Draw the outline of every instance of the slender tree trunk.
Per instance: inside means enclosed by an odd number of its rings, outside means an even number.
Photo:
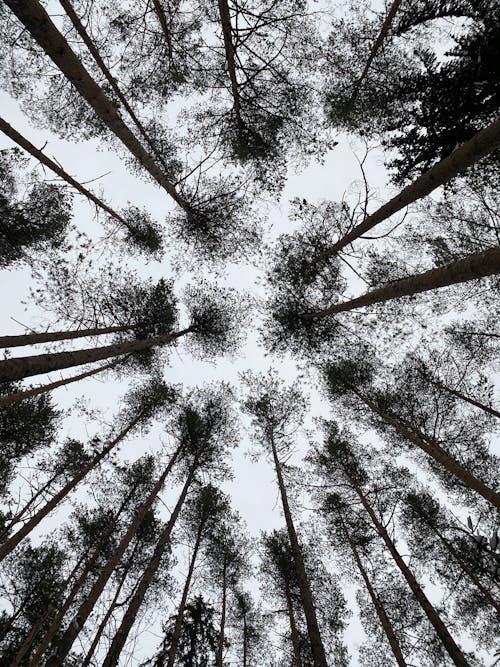
[[[37,0],[5,0],[7,4],[34,39],[92,108],[107,128],[117,136],[138,161],[150,174],[184,210],[191,212],[191,207],[177,192],[175,186],[164,171],[159,168],[155,161],[124,122],[110,100],[85,68],[64,37],[54,24],[45,10]]]
[[[33,626],[23,642],[16,655],[9,667],[19,667],[28,653],[37,635],[43,627],[50,616],[54,609],[50,606],[46,611]]]
[[[455,149],[452,153],[415,179],[415,181],[406,187],[396,196],[373,213],[367,216],[364,221],[355,227],[324,253],[324,257],[332,256],[373,228],[407,206],[431,193],[438,187],[446,183],[488,154],[494,151],[500,144],[500,117],[481,130],[470,139]]]
[[[81,664],[81,667],[87,667],[90,665],[92,657],[99,643],[103,633],[111,617],[118,605],[118,600],[126,580],[133,564],[133,559],[131,557],[120,579],[112,600],[103,618],[100,623],[95,635],[84,659]],[[134,550],[134,556],[137,549]],[[136,546],[137,548],[138,543],[137,541]]]
[[[287,604],[287,608],[290,626],[291,637],[293,650],[295,667],[303,667],[300,652],[299,638],[295,618],[291,593],[288,581],[285,580],[285,595]]]
[[[376,530],[386,545],[397,566],[406,580],[409,586],[451,658],[454,663],[458,667],[470,667],[462,652],[455,642],[438,613],[429,600],[415,578],[412,572],[406,564],[397,550],[395,545],[389,536],[383,525],[376,515],[357,483],[350,476],[344,469],[345,474],[369,516]]]
[[[111,524],[111,528],[105,531],[91,551],[90,555],[86,560],[83,568],[79,575],[75,580],[70,590],[65,599],[45,633],[35,653],[30,662],[29,667],[37,667],[40,663],[51,642],[60,629],[61,624],[67,612],[70,608],[78,594],[87,581],[89,574],[94,568],[100,556],[102,546],[109,539],[123,512],[135,494],[138,486],[134,485],[124,497],[118,509],[114,515]],[[80,566],[84,559],[80,557],[67,580],[68,584],[77,573]]]
[[[84,337],[89,337],[120,332],[125,332],[132,329],[134,325],[127,325],[125,326],[119,326],[99,327],[88,329],[81,329],[55,332],[35,333],[21,335],[7,336],[0,337],[0,348],[7,348],[30,345],[34,344],[67,340]]]
[[[465,485],[478,493],[498,509],[500,509],[500,494],[496,492],[476,477],[465,468],[454,458],[438,445],[418,430],[412,428],[411,430],[401,423],[399,419],[392,416],[378,407],[378,405],[370,399],[351,387],[351,389],[359,399],[385,422],[393,427],[402,437],[411,442],[427,454]]]
[[[173,60],[173,49],[169,25],[162,5],[160,0],[153,0],[153,7],[167,44],[168,53],[171,64]]]
[[[111,362],[73,376],[43,385],[5,396],[0,398],[0,407],[9,405],[37,395],[47,393],[61,386],[64,386],[98,374],[104,371],[112,368],[116,366],[124,360],[120,358]]]
[[[40,150],[36,148],[33,144],[17,131],[4,119],[0,116],[0,130],[7,136],[35,158],[42,164],[48,168],[90,201],[107,214],[116,220],[128,230],[130,230],[130,225],[125,218],[72,177],[55,162],[48,157]]]
[[[307,575],[303,558],[289,506],[286,490],[281,471],[281,466],[278,457],[274,440],[271,436],[271,443],[274,462],[287,528],[292,550],[297,576],[308,632],[315,667],[328,667],[324,650],[309,582]]]
[[[194,476],[194,469],[192,469],[187,478],[181,493],[174,509],[158,540],[155,550],[142,575],[138,585],[123,617],[120,625],[114,637],[101,667],[115,667],[118,663],[122,651],[150,585],[160,565],[162,558],[169,543],[171,534],[183,505]]]
[[[88,348],[82,350],[43,354],[17,358],[0,361],[0,380],[17,380],[36,375],[94,362],[147,349],[153,347],[167,344],[181,337],[194,330],[192,326],[176,333],[157,336],[142,340],[133,340],[100,347]]]
[[[174,667],[175,660],[181,633],[184,614],[196,560],[201,541],[204,525],[202,522],[199,527],[193,551],[190,562],[188,573],[185,582],[181,599],[176,618],[171,646],[170,647],[168,655],[167,667]]]
[[[425,380],[439,389],[444,391],[475,407],[476,407],[489,414],[500,419],[500,412],[491,407],[471,398],[465,394],[442,383],[432,378],[427,374],[421,373]]]
[[[401,3],[401,0],[394,0],[387,14],[378,36],[373,44],[362,73],[355,85],[349,104],[352,108],[355,102],[362,85],[366,77],[372,62],[387,36],[392,25],[395,16]]]
[[[1,532],[1,536],[7,535],[16,523],[20,522],[33,505],[41,495],[50,488],[50,487],[61,475],[61,473],[56,473],[39,488],[24,505],[9,521]]]
[[[247,667],[247,650],[248,652],[247,645],[248,641],[247,632],[246,611],[244,610],[243,610],[243,667]]]
[[[146,499],[139,507],[129,527],[121,539],[113,554],[105,564],[86,598],[79,607],[72,621],[58,643],[57,653],[47,661],[47,667],[61,667],[70,652],[74,642],[94,608],[96,603],[115,569],[120,561],[162,488],[168,475],[175,463],[180,451],[180,446],[174,453],[164,471]]]
[[[227,560],[224,555],[222,586],[222,599],[221,618],[217,652],[217,659],[216,663],[217,667],[223,667],[224,634],[225,634],[226,607],[227,587]]]
[[[500,247],[473,254],[444,266],[433,269],[389,283],[382,287],[371,290],[358,297],[342,303],[336,304],[325,309],[302,314],[312,319],[319,319],[343,312],[425,292],[452,285],[493,275],[500,274]]]
[[[97,455],[87,464],[82,468],[78,474],[69,481],[39,510],[13,535],[0,547],[0,562],[50,513],[86,476],[93,469],[106,457],[109,452],[123,440],[126,436],[141,420],[145,413],[140,413],[120,432],[118,436],[114,439]]]
[[[227,66],[231,87],[231,92],[233,100],[233,107],[237,123],[240,128],[243,124],[241,116],[241,106],[238,83],[236,73],[236,68],[234,52],[234,46],[232,40],[232,31],[229,8],[227,0],[218,0],[218,4],[219,16],[222,29]]]
[[[388,641],[397,664],[401,667],[407,667],[399,642],[394,632],[392,624],[378,595],[373,587],[367,572],[362,562],[356,546],[351,538],[343,520],[341,518],[341,523],[344,534],[353,554],[357,567],[362,577],[384,632]]]

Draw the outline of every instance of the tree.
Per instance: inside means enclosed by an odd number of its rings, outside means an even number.
[[[64,241],[71,219],[71,197],[59,186],[34,179],[29,183],[25,196],[20,198],[18,193],[21,188],[21,182],[15,171],[23,161],[18,150],[13,149],[0,151],[0,243],[1,247],[0,260],[0,269],[21,261],[31,261],[33,255],[61,247]]]
[[[241,658],[242,667],[247,667],[257,661],[262,652],[264,646],[265,636],[264,622],[262,616],[261,610],[256,606],[250,594],[238,588],[235,594],[235,603],[232,609],[233,623],[236,623],[236,631],[239,631],[241,637],[238,642],[238,635],[232,642],[240,645],[239,654]]]
[[[321,637],[309,580],[306,571],[301,548],[290,509],[280,458],[288,454],[290,450],[290,436],[300,424],[305,408],[304,399],[298,391],[286,388],[276,379],[271,376],[253,376],[249,373],[245,379],[249,390],[249,394],[244,404],[244,410],[252,416],[252,424],[263,447],[271,455],[277,479],[284,514],[300,591],[301,601],[306,619],[309,638],[316,667],[327,667],[326,656]]]

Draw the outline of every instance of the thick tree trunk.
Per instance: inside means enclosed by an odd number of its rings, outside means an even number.
[[[150,585],[160,565],[162,558],[169,543],[171,534],[183,505],[194,476],[194,470],[192,470],[186,480],[184,486],[174,509],[160,536],[154,552],[145,569],[138,585],[123,617],[120,625],[113,639],[107,654],[101,667],[115,667],[118,663],[122,651]]]
[[[401,667],[407,667],[399,642],[394,632],[392,624],[378,595],[373,587],[367,572],[363,564],[355,544],[352,540],[346,527],[343,521],[341,520],[343,532],[350,547],[352,552],[358,569],[362,577],[369,595],[377,614],[379,621],[386,636],[397,664]]]
[[[133,329],[133,325],[119,326],[99,327],[88,329],[83,329],[53,332],[35,333],[0,337],[0,348],[7,348],[31,345],[42,343],[73,339],[85,337],[90,337],[120,332],[125,332]]]
[[[0,407],[9,405],[37,395],[47,393],[59,387],[73,383],[98,374],[106,370],[108,370],[116,366],[124,360],[120,358],[111,362],[82,373],[60,380],[12,394],[0,398]]]
[[[289,506],[288,499],[274,440],[272,438],[271,443],[274,462],[287,528],[293,555],[301,597],[302,605],[304,610],[314,663],[314,667],[327,667],[326,655],[322,641],[309,582],[307,575],[303,558]]]
[[[17,358],[0,361],[0,380],[17,380],[36,375],[94,362],[147,349],[153,347],[167,344],[190,332],[194,329],[190,327],[173,334],[165,334],[147,339],[127,341],[106,346],[73,351],[43,354]]]
[[[152,506],[163,486],[167,477],[175,463],[180,451],[180,446],[174,453],[165,469],[146,499],[138,508],[130,525],[112,555],[105,564],[86,598],[79,607],[72,621],[58,643],[57,652],[47,662],[47,667],[62,667],[76,639],[87,620],[110,578],[141,525],[147,513]]]
[[[218,0],[218,4],[219,16],[222,29],[227,66],[231,87],[231,92],[233,100],[233,108],[238,125],[241,127],[243,124],[241,116],[241,104],[236,73],[236,67],[234,53],[234,46],[232,40],[232,31],[229,8],[227,0]]]
[[[175,660],[181,633],[184,614],[196,560],[201,541],[204,526],[202,522],[199,527],[189,566],[188,574],[186,578],[181,599],[176,618],[172,640],[168,655],[167,667],[174,667]]]
[[[46,156],[42,151],[38,149],[28,140],[18,132],[0,116],[0,130],[7,136],[35,158],[42,164],[47,167],[99,208],[116,220],[127,229],[130,230],[130,224],[118,213],[72,177],[55,162]]]
[[[85,68],[64,37],[56,27],[43,7],[37,0],[6,0],[6,3],[35,40],[92,108],[107,128],[117,136],[138,161],[150,174],[184,210],[191,212],[191,206],[178,194],[174,185],[164,171],[159,168],[155,161],[124,122],[110,100]]]
[[[420,605],[436,632],[453,662],[458,667],[470,667],[462,652],[450,634],[446,626],[418,583],[413,574],[397,550],[395,545],[389,536],[383,525],[376,515],[360,488],[345,470],[344,471],[352,487],[358,496],[364,508],[368,514],[376,530],[384,542],[398,568],[401,572]]]
[[[366,77],[370,67],[375,57],[387,36],[392,25],[395,16],[401,3],[401,0],[394,0],[387,14],[378,36],[373,44],[361,75],[355,85],[349,104],[352,108],[355,102],[362,85]]]
[[[401,423],[399,419],[392,416],[379,408],[376,403],[356,390],[352,388],[351,389],[359,399],[385,422],[393,427],[402,437],[411,442],[431,457],[451,474],[461,481],[464,485],[474,490],[500,510],[500,494],[496,492],[472,474],[442,448],[418,430],[412,428],[411,430]]]
[[[218,642],[216,663],[217,667],[223,667],[224,636],[225,632],[226,608],[227,586],[227,560],[225,556],[224,557],[222,584],[222,597],[221,618]]]
[[[389,283],[382,287],[371,290],[356,298],[335,305],[319,311],[313,311],[304,315],[313,319],[319,319],[347,311],[429,291],[444,287],[498,274],[500,273],[500,248],[494,248],[483,252],[470,255],[463,259],[451,263],[447,265]]]
[[[294,657],[294,667],[303,667],[300,651],[299,637],[296,624],[291,593],[288,581],[285,580],[285,594],[290,627],[291,638]]]
[[[396,196],[373,213],[367,216],[363,222],[356,226],[328,250],[324,255],[325,257],[332,256],[373,228],[407,206],[431,193],[438,187],[446,183],[464,171],[483,157],[497,149],[500,145],[500,117],[489,125],[478,132],[470,139],[458,147],[449,155],[417,178]]]
[[[123,440],[126,436],[142,419],[143,412],[136,417],[97,455],[88,464],[83,467],[79,473],[68,482],[39,510],[13,535],[0,547],[0,562],[50,513],[86,476],[93,469],[106,457],[109,452]]]

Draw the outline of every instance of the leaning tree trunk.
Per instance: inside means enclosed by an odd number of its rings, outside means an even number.
[[[224,557],[222,583],[222,599],[221,616],[219,636],[218,641],[216,663],[217,667],[223,667],[223,661],[224,639],[225,632],[226,610],[227,586],[227,559],[225,555]]]
[[[90,337],[120,332],[125,332],[133,329],[133,325],[117,326],[89,328],[91,329],[83,329],[53,332],[35,333],[0,337],[0,348],[6,348],[38,344],[39,343],[53,342],[57,341],[74,339],[84,337]]]
[[[286,579],[284,583],[285,587],[285,594],[287,605],[287,609],[290,627],[291,638],[294,657],[294,667],[303,667],[300,651],[299,637],[295,617],[289,583]]]
[[[164,36],[167,46],[169,58],[171,65],[173,62],[173,46],[170,32],[170,28],[162,5],[160,0],[153,0],[153,7],[156,15]]]
[[[471,473],[441,447],[417,429],[409,428],[402,424],[398,418],[394,417],[383,410],[373,401],[352,387],[348,387],[370,410],[376,414],[385,422],[390,425],[405,439],[411,442],[432,458],[441,466],[458,479],[466,486],[474,490],[491,503],[498,509],[500,509],[500,495]]]
[[[387,36],[392,25],[395,16],[401,3],[401,0],[394,0],[387,14],[378,36],[373,44],[363,70],[361,75],[355,85],[353,92],[349,101],[349,105],[352,109],[354,105],[359,92],[364,81],[368,73],[370,66]]]
[[[389,283],[382,287],[371,290],[358,297],[342,303],[337,304],[322,310],[303,313],[303,317],[314,319],[321,319],[335,314],[400,298],[410,296],[444,287],[494,275],[500,274],[500,247],[473,254],[444,266],[436,268]]]
[[[285,484],[282,476],[281,467],[273,437],[271,435],[271,446],[286,523],[294,560],[301,597],[302,605],[304,610],[314,663],[315,667],[327,667],[326,657],[324,648],[321,637],[308,577],[306,571],[301,549],[299,544],[288,501]]]
[[[415,578],[412,572],[406,564],[397,550],[386,529],[376,515],[357,483],[350,476],[348,471],[344,470],[345,475],[349,481],[352,488],[358,496],[364,508],[368,514],[377,532],[384,542],[398,568],[401,572],[425,614],[432,625],[446,650],[454,663],[458,667],[471,667],[462,652],[452,637],[438,613],[429,600]]]
[[[28,389],[24,391],[14,393],[0,398],[0,407],[9,405],[37,395],[47,393],[59,387],[73,383],[98,374],[106,370],[109,370],[125,360],[120,358],[111,362],[85,372],[63,379]]]
[[[168,654],[167,667],[174,667],[175,660],[181,633],[184,614],[196,560],[202,537],[204,525],[202,521],[198,529],[197,535],[190,562],[188,573],[185,582],[182,595],[177,614],[174,629],[172,640]]]
[[[176,333],[170,334],[165,334],[141,340],[133,340],[101,347],[89,348],[81,350],[45,354],[22,357],[0,361],[0,380],[17,380],[36,375],[94,362],[151,348],[151,347],[164,345],[181,337],[194,330],[192,326]]]
[[[382,603],[371,582],[367,572],[363,564],[357,549],[342,519],[341,523],[344,534],[353,554],[356,565],[362,577],[378,617],[380,623],[388,641],[397,664],[401,667],[407,667],[399,642],[396,636],[391,622]]]
[[[140,505],[129,527],[121,539],[113,554],[107,561],[93,585],[88,595],[79,607],[72,621],[59,641],[56,652],[47,662],[47,667],[62,667],[76,639],[94,608],[101,594],[128,547],[133,539],[162,488],[168,475],[175,463],[181,448],[177,448],[162,474],[144,502]]]
[[[444,384],[437,380],[435,380],[425,373],[421,373],[422,377],[428,382],[439,389],[448,393],[463,401],[468,403],[495,417],[500,418],[500,412],[491,407],[471,398],[465,394]]]
[[[145,412],[141,412],[97,455],[87,464],[83,466],[79,473],[68,482],[39,510],[13,535],[0,547],[0,562],[45,518],[86,476],[91,471],[103,460],[112,449],[117,446],[136,425],[140,422]]]
[[[377,225],[409,205],[428,195],[438,187],[446,183],[464,171],[483,157],[497,149],[500,145],[500,117],[481,130],[470,139],[458,147],[449,155],[422,174],[396,196],[373,213],[367,216],[363,222],[356,226],[323,254],[322,257],[329,257],[334,255]]]
[[[128,230],[131,229],[130,225],[124,217],[73,178],[54,161],[49,158],[1,117],[0,118],[0,130],[7,136],[35,158],[42,164],[51,170],[76,190],[99,208],[116,220]]]
[[[49,607],[33,626],[21,645],[9,667],[18,667],[22,665],[32,646],[38,633],[42,630],[50,616],[54,611],[53,607]]]
[[[173,183],[165,172],[159,168],[155,160],[146,150],[122,119],[111,101],[85,68],[64,37],[54,24],[41,4],[36,0],[6,0],[4,1],[35,40],[80,94],[93,109],[97,116],[111,132],[115,134],[138,161],[181,208],[190,213],[191,207],[178,193]]]
[[[194,468],[189,474],[173,511],[159,538],[153,554],[142,575],[138,585],[123,617],[120,625],[114,636],[101,667],[115,667],[118,663],[122,651],[146,594],[161,563],[162,558],[169,543],[171,534],[183,505],[194,476]]]

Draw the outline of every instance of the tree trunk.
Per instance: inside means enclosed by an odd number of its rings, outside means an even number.
[[[302,661],[300,653],[300,649],[299,638],[295,618],[291,593],[288,581],[285,580],[285,594],[287,605],[293,651],[295,667],[302,667]]]
[[[224,556],[222,584],[222,601],[221,616],[220,629],[218,641],[216,665],[218,667],[223,667],[224,634],[225,634],[226,607],[227,585],[227,561],[226,556]]]
[[[446,626],[418,583],[413,574],[402,558],[381,522],[376,515],[360,488],[344,469],[345,474],[369,516],[376,530],[386,545],[397,566],[406,580],[409,586],[451,658],[454,663],[458,667],[470,667],[462,652],[453,639]]]
[[[410,429],[403,425],[399,419],[394,417],[382,410],[371,400],[352,388],[351,389],[360,400],[384,421],[393,427],[402,437],[411,442],[431,457],[465,485],[478,493],[498,509],[500,509],[500,494],[496,492],[472,474],[442,448],[422,433],[416,429]]]
[[[113,554],[105,564],[86,598],[79,607],[72,621],[59,641],[57,651],[47,662],[47,667],[62,667],[72,647],[75,640],[83,627],[110,578],[154,502],[162,488],[168,475],[175,463],[181,448],[177,448],[162,474],[144,502],[139,506],[129,527],[121,539]]]
[[[309,582],[306,572],[302,554],[296,533],[291,513],[288,502],[288,499],[274,440],[271,435],[271,443],[274,462],[287,528],[293,555],[301,597],[302,605],[304,610],[314,663],[314,667],[327,667],[326,657],[321,637]]]
[[[459,391],[445,385],[439,381],[432,379],[429,375],[422,373],[422,376],[431,384],[441,390],[445,391],[461,400],[474,406],[495,417],[500,418],[500,412],[491,407],[471,398]]]
[[[396,196],[373,213],[367,216],[363,222],[356,226],[328,250],[324,253],[324,257],[332,256],[357,239],[377,225],[412,203],[428,195],[438,187],[446,183],[458,175],[481,158],[495,150],[500,146],[500,117],[492,123],[478,132],[470,139],[455,149],[452,153],[415,179],[415,181],[406,187]]]
[[[56,341],[67,340],[84,337],[89,337],[120,332],[125,332],[133,329],[133,325],[127,325],[125,326],[119,326],[99,327],[88,329],[71,330],[55,332],[35,333],[21,335],[7,336],[0,337],[0,348],[6,348],[23,346]]]
[[[42,164],[47,167],[99,208],[116,220],[128,230],[130,230],[130,225],[123,217],[103,201],[73,178],[55,162],[45,155],[42,151],[38,149],[28,140],[18,132],[0,116],[0,130],[7,136],[35,158]]]
[[[92,108],[107,128],[117,136],[138,161],[150,174],[184,210],[191,212],[191,206],[178,194],[174,185],[170,180],[167,174],[159,168],[154,159],[145,149],[133,133],[124,122],[110,100],[100,87],[87,71],[64,37],[56,27],[43,7],[37,0],[5,0],[7,4],[34,39]]]
[[[87,378],[114,367],[123,361],[123,359],[118,359],[106,364],[76,375],[50,383],[5,396],[5,397],[0,398],[0,407],[12,404],[26,399],[27,398],[49,392],[61,386],[65,386],[74,382]]]
[[[407,667],[399,642],[394,632],[392,624],[378,595],[373,587],[367,572],[364,567],[356,547],[350,536],[348,531],[342,519],[341,523],[344,534],[353,554],[357,567],[362,577],[384,632],[386,636],[397,664],[401,667]]]
[[[25,657],[28,653],[38,633],[43,627],[50,616],[54,609],[50,606],[47,610],[33,626],[23,642],[16,655],[9,667],[18,667],[22,664]]]
[[[247,633],[246,612],[247,611],[243,610],[243,667],[247,667],[247,644],[248,642]]]
[[[141,577],[140,581],[117,630],[101,667],[115,667],[118,663],[122,651],[150,585],[157,571],[169,542],[172,531],[183,505],[194,476],[194,468],[188,476],[178,500],[169,520],[160,536],[154,552]]]
[[[186,603],[194,570],[197,555],[201,541],[204,526],[202,522],[199,527],[190,563],[187,577],[184,586],[180,604],[178,610],[175,623],[172,641],[168,655],[167,667],[174,667],[176,655],[181,633]]]
[[[242,127],[241,108],[239,89],[236,74],[236,67],[234,53],[234,46],[232,40],[232,32],[229,8],[227,0],[218,0],[218,4],[219,16],[222,29],[227,67],[230,80],[234,112],[238,126]]]
[[[494,248],[483,252],[473,254],[444,266],[433,269],[389,283],[384,286],[369,291],[358,297],[342,303],[337,304],[322,310],[302,314],[312,319],[320,319],[338,313],[345,312],[355,309],[409,296],[468,281],[499,274],[500,270],[500,248]]]
[[[19,380],[31,376],[95,362],[113,357],[132,353],[153,347],[167,344],[192,331],[192,326],[177,333],[157,336],[142,340],[133,340],[101,347],[88,348],[82,350],[43,354],[17,358],[0,361],[0,380]]]
[[[173,60],[173,49],[169,26],[166,18],[164,10],[161,4],[160,0],[153,0],[153,6],[155,13],[157,17],[166,41],[169,57],[171,64]]]
[[[126,436],[140,421],[145,413],[140,413],[120,432],[118,436],[109,443],[92,461],[85,465],[79,473],[68,482],[12,536],[0,547],[0,562],[50,513],[78,484],[92,470],[102,461],[111,450],[123,440]]]
[[[362,84],[377,53],[388,34],[395,16],[401,3],[401,0],[394,0],[387,14],[378,36],[373,44],[362,73],[355,85],[352,95],[349,102],[349,106],[352,107],[355,102]]]

